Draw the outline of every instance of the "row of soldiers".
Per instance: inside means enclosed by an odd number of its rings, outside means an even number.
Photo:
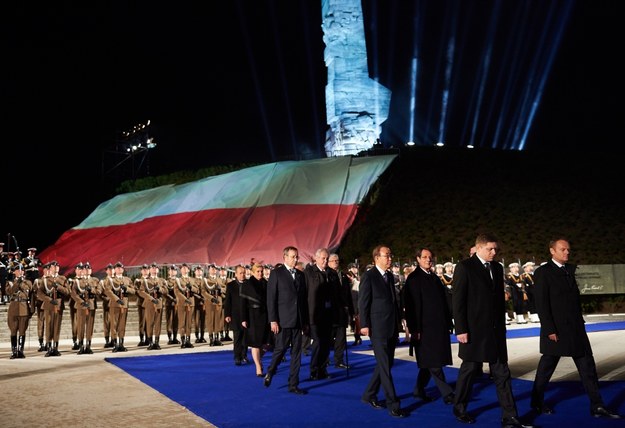
[[[184,263],[179,267],[175,265],[168,266],[168,279],[159,276],[160,268],[156,263],[141,266],[141,275],[133,281],[124,272],[124,265],[120,262],[106,266],[106,277],[102,279],[92,276],[92,269],[89,263],[75,265],[75,274],[69,278],[59,274],[60,266],[55,260],[42,266],[43,274],[32,281],[25,276],[25,268],[21,263],[14,264],[11,270],[11,279],[7,283],[7,295],[10,299],[7,317],[11,338],[12,358],[23,358],[24,340],[29,321],[33,315],[37,314],[37,330],[40,352],[46,352],[45,356],[59,356],[58,345],[64,310],[69,307],[72,326],[73,350],[78,350],[78,354],[92,354],[91,344],[98,301],[102,305],[105,348],[113,348],[113,352],[127,351],[124,341],[130,296],[136,297],[139,322],[140,346],[147,346],[149,350],[159,349],[163,312],[166,319],[168,344],[181,344],[181,348],[192,348],[191,335],[195,330],[196,343],[206,343],[205,334],[213,347],[221,345],[223,340],[231,340],[228,335],[228,326],[224,323],[223,306],[227,277],[217,275],[217,267],[212,264],[208,266],[208,276],[204,276],[203,266],[196,266],[190,276],[191,267]]]

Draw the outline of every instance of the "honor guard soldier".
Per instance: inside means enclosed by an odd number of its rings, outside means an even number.
[[[206,306],[209,304],[210,300],[206,300],[204,294],[202,294],[202,290],[208,285],[201,265],[197,265],[194,269],[194,274],[195,284],[199,291],[200,292],[194,295],[195,301],[193,320],[193,326],[195,337],[195,343],[206,343],[206,339],[204,337],[206,325]]]
[[[22,263],[24,267],[25,271],[25,275],[32,283],[39,278],[40,274],[39,270],[42,265],[41,261],[36,257],[36,253],[37,249],[32,247],[27,250],[29,254],[23,259]]]
[[[529,261],[522,265],[524,271],[521,277],[524,281],[526,293],[527,293],[528,301],[529,321],[533,323],[539,323],[540,321],[537,311],[536,304],[536,298],[534,282],[534,274],[535,262]]]
[[[153,262],[149,268],[150,273],[147,281],[142,282],[136,293],[142,297],[143,302],[146,326],[146,341],[148,345],[148,350],[160,350],[161,348],[159,344],[162,321],[163,304],[168,292],[166,283],[163,279],[158,277],[158,265]]]
[[[103,332],[105,341],[104,348],[111,348],[115,346],[110,339],[110,299],[105,291],[107,285],[111,287],[114,285],[114,266],[109,263],[106,267],[106,277],[99,281],[97,292],[102,301]]]
[[[224,307],[223,303],[226,291],[226,285],[221,278],[216,275],[218,269],[212,263],[209,267],[209,275],[207,279],[207,286],[202,290],[202,294],[205,298],[206,305],[205,309],[206,315],[206,329],[209,335],[210,346],[222,346],[223,344],[219,336],[223,334],[225,321],[224,316]]]
[[[128,296],[136,293],[130,278],[124,275],[124,265],[120,262],[115,263],[115,273],[112,284],[105,282],[105,292],[110,300],[110,321],[111,333],[113,344],[113,352],[124,352],[128,350],[124,345],[124,341],[127,318],[128,306]]]
[[[189,275],[190,268],[185,262],[180,267],[181,275],[180,280],[174,288],[177,302],[178,324],[178,331],[181,337],[181,348],[194,348],[190,341],[190,337],[192,326],[192,319],[194,308],[194,294],[198,294],[198,290],[193,279]]]
[[[16,264],[13,269],[14,276],[13,280],[7,283],[6,290],[7,294],[10,298],[10,301],[7,314],[7,321],[10,332],[11,348],[12,352],[11,359],[20,358],[25,358],[24,352],[25,336],[31,314],[30,309],[30,301],[32,286],[32,282],[24,277],[24,267],[20,264]]]
[[[517,324],[526,324],[525,315],[527,311],[527,303],[528,297],[525,288],[525,284],[519,273],[520,264],[515,262],[509,264],[509,272],[506,277],[505,280],[506,285],[510,288],[511,292],[514,312],[516,313],[516,320]]]
[[[75,300],[71,296],[71,292],[74,280],[81,278],[84,274],[84,267],[81,261],[75,267],[74,278],[68,278],[68,282],[66,286],[70,293],[69,296],[68,303],[70,314],[71,327],[72,335],[72,350],[79,350],[80,348],[77,338],[78,334],[77,330],[76,315],[77,312]]]
[[[43,352],[48,350],[44,342],[45,316],[42,305],[43,302],[37,298],[37,290],[43,285],[43,278],[49,276],[50,272],[50,264],[48,262],[42,266],[42,275],[33,282],[32,297],[31,303],[34,307],[34,312],[37,316],[37,332],[39,344],[38,352]]]
[[[137,346],[148,346],[147,338],[145,333],[146,329],[145,310],[143,298],[138,292],[136,295],[136,303],[138,315],[139,333],[140,341]],[[142,285],[146,285],[149,277],[149,265],[143,264],[141,268],[141,273],[140,277],[136,278],[134,282],[134,287],[137,292]]]
[[[226,266],[217,267],[213,263],[215,275],[218,279],[218,282],[221,286],[222,296],[225,296],[226,290],[226,286],[229,281],[228,276],[228,270]],[[225,314],[222,313],[222,317],[224,318],[223,324],[224,324],[223,330],[221,334],[221,342],[230,342],[234,340],[229,336],[230,327],[229,323],[225,322]],[[213,269],[209,264],[209,278],[212,278],[213,274],[212,275]],[[219,276],[216,276],[217,272],[219,272]]]
[[[74,301],[74,305],[76,309],[75,318],[75,325],[77,334],[78,354],[92,354],[91,345],[95,315],[95,309],[96,289],[93,290],[86,277],[86,270],[85,265],[81,264],[77,265],[76,277],[69,280],[71,285],[70,290],[70,296]]]
[[[49,265],[49,275],[43,277],[37,292],[37,297],[42,303],[45,319],[46,347],[47,351],[45,355],[47,357],[61,355],[58,349],[60,331],[64,308],[64,298],[70,294],[69,290],[66,286],[67,280],[65,276],[58,274],[60,267],[57,261],[52,261]]]
[[[167,300],[165,308],[166,321],[168,340],[168,344],[180,344],[180,342],[177,338],[178,330],[178,325],[177,302],[175,292],[175,287],[181,286],[180,279],[178,276],[178,269],[176,265],[171,265],[168,269],[167,290],[168,288]]]

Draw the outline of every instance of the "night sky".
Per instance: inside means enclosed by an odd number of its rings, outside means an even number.
[[[104,199],[103,183],[128,178],[128,160],[119,168],[113,167],[126,156],[110,153],[120,141],[120,133],[150,119],[149,134],[158,145],[135,171],[137,176],[219,165],[322,157],[326,129],[325,100],[326,77],[321,24],[321,1],[231,1],[219,2],[96,2],[68,2],[4,7],[0,29],[3,58],[0,72],[5,190],[0,241],[7,242],[9,233],[15,236],[22,251],[33,245],[42,250],[86,217]],[[613,150],[622,142],[622,64],[623,16],[617,1],[577,0],[571,10],[526,141],[525,150]],[[418,34],[420,57],[431,76],[421,86],[420,93],[435,87],[436,66],[428,67],[428,58],[436,58],[451,9],[462,7],[459,39],[463,41],[462,61],[458,60],[456,85],[471,79],[483,53],[477,42],[485,37],[486,15],[497,5],[527,4],[537,16],[545,3],[561,6],[570,2],[425,1],[421,2],[364,0],[363,9],[368,40],[374,40],[378,49],[368,55],[376,60],[380,82],[394,90],[389,119],[383,128],[383,144],[398,147],[406,140],[406,109],[410,56],[415,50],[413,35]],[[471,110],[461,102],[474,99],[472,92],[458,90],[448,125],[449,145],[466,145],[466,118],[459,113]],[[511,27],[518,10],[502,10],[502,24],[496,35],[493,63],[506,52],[509,34],[500,28]],[[423,111],[415,113],[422,142],[430,141],[435,122]],[[522,31],[538,50],[540,25],[535,23]],[[511,95],[509,105],[521,102]],[[489,142],[489,133],[480,139]]]

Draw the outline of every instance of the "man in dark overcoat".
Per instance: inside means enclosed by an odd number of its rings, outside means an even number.
[[[419,370],[413,395],[426,402],[431,400],[424,390],[432,376],[446,404],[452,404],[454,396],[452,387],[446,382],[443,366],[453,364],[452,359],[450,334],[453,330],[453,324],[447,301],[446,288],[439,277],[432,270],[433,253],[427,248],[423,248],[418,251],[416,258],[419,265],[408,277],[402,290],[406,323],[411,334],[411,345],[417,350],[415,355]]]
[[[453,412],[457,420],[463,423],[472,423],[476,420],[467,413],[467,405],[470,399],[474,378],[480,373],[484,362],[488,362],[491,375],[496,386],[498,399],[502,412],[502,427],[519,428],[524,426],[519,420],[515,401],[512,392],[506,340],[504,282],[504,267],[494,259],[498,250],[497,238],[489,234],[479,234],[476,239],[476,251],[474,255],[458,263],[454,271],[453,284],[453,310],[456,336],[459,343],[459,356],[462,360],[456,385]]]
[[[552,259],[535,271],[535,289],[537,308],[541,324],[540,339],[540,351],[542,355],[539,361],[533,386],[530,405],[536,412],[548,414],[555,412],[544,403],[544,393],[548,383],[552,376],[561,357],[566,356],[572,357],[578,371],[585,390],[590,400],[590,412],[592,416],[618,419],[620,416],[606,409],[600,394],[596,367],[589,339],[585,330],[585,323],[582,314],[579,289],[575,277],[576,266],[568,263],[570,248],[569,242],[561,237],[548,243]]]

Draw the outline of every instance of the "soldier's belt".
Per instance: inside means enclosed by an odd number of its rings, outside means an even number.
[[[25,298],[12,298],[11,301],[18,302],[29,302],[29,299]]]

